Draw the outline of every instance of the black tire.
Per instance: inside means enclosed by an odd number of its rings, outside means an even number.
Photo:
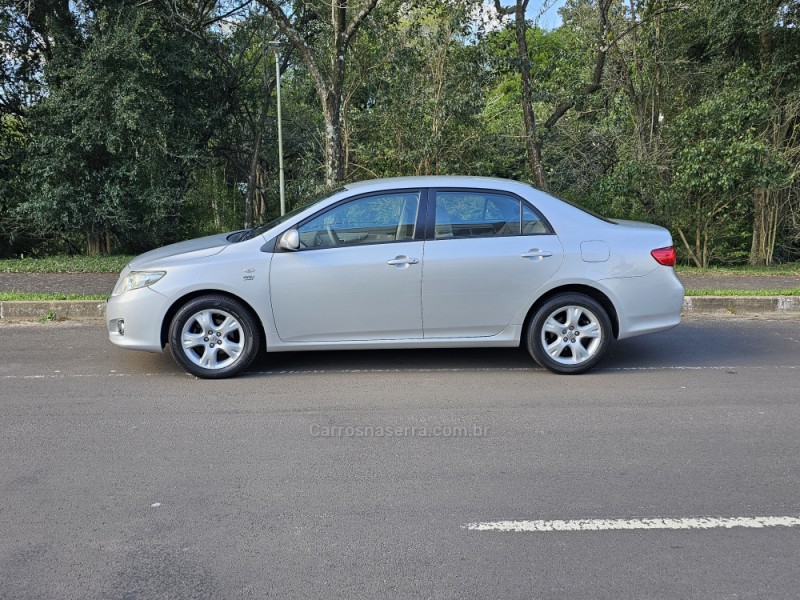
[[[586,372],[596,366],[603,358],[606,353],[613,336],[611,321],[605,309],[594,298],[578,293],[564,293],[550,299],[538,309],[530,322],[526,335],[527,349],[536,362],[550,371],[561,374],[577,374]]]
[[[187,372],[200,378],[219,379],[235,376],[249,366],[257,354],[261,345],[261,330],[258,321],[249,309],[240,302],[222,295],[206,295],[190,300],[178,310],[171,322],[169,333],[169,341],[171,352],[178,365]]]

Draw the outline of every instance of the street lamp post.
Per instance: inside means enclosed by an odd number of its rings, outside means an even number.
[[[283,157],[282,123],[281,104],[280,50],[281,44],[279,40],[271,40],[269,44],[275,55],[276,77],[277,105],[277,121],[278,143],[279,167],[280,208],[280,213],[282,216],[286,213],[285,196],[284,162]]]

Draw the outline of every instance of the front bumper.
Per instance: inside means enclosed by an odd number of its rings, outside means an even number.
[[[168,299],[149,287],[139,288],[109,298],[106,305],[106,319],[109,337],[110,341],[117,346],[129,349],[153,352],[161,352],[163,348],[161,341],[161,332],[163,320],[169,307]],[[124,333],[120,333],[120,321],[124,322]]]

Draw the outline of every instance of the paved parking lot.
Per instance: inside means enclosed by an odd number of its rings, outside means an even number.
[[[800,540],[800,324],[793,320],[729,320],[689,320],[671,332],[618,343],[598,371],[575,377],[556,376],[532,366],[525,352],[512,350],[304,353],[263,356],[243,378],[219,382],[195,380],[181,373],[168,355],[132,354],[107,344],[100,324],[0,325],[0,491],[0,599],[226,598],[796,598],[800,580],[797,564]]]

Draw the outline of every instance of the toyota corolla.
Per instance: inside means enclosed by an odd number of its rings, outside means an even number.
[[[182,242],[140,255],[124,268],[106,307],[109,340],[122,348],[158,352],[168,345],[177,363],[187,372],[202,378],[228,378],[246,369],[261,349],[272,352],[305,350],[524,346],[536,362],[555,373],[583,373],[598,364],[612,341],[665,330],[679,324],[684,289],[674,273],[676,255],[670,233],[662,227],[636,222],[603,219],[522,183],[502,179],[463,177],[413,177],[367,181],[348,185],[323,199],[254,229]]]

